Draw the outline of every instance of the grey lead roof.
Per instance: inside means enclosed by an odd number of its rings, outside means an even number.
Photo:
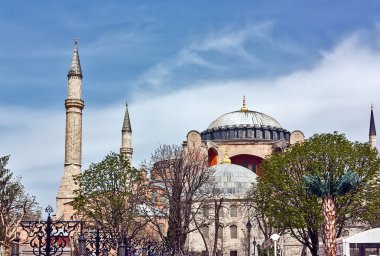
[[[257,125],[258,126],[269,126],[277,128],[282,128],[279,122],[273,118],[263,113],[254,111],[235,111],[223,115],[219,117],[210,124],[207,129],[211,129],[226,126],[237,126],[242,125],[253,126]]]
[[[80,62],[78,50],[78,42],[76,38],[75,41],[74,51],[70,66],[68,73],[68,76],[78,76],[82,77],[82,74]]]
[[[215,181],[220,193],[224,195],[243,195],[247,193],[251,188],[252,184],[256,182],[257,176],[254,172],[244,167],[238,165],[232,164],[220,164],[212,166],[214,181]]]
[[[126,102],[126,109],[124,119],[122,130],[123,131],[132,132],[130,120],[129,115],[128,109],[128,105]]]
[[[373,110],[373,106],[371,106],[371,112],[370,123],[369,136],[373,136],[376,135],[376,131],[374,117]]]

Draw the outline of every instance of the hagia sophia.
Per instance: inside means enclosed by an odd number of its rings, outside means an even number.
[[[236,109],[229,113],[223,114],[210,123],[204,131],[189,130],[182,145],[189,148],[200,147],[207,151],[209,164],[214,170],[213,174],[225,200],[223,208],[221,230],[218,236],[223,242],[218,244],[221,255],[235,256],[251,254],[256,249],[247,246],[247,236],[251,245],[253,241],[258,244],[265,242],[257,227],[251,218],[250,213],[244,205],[244,199],[247,192],[260,174],[260,165],[263,159],[275,152],[281,152],[287,149],[290,145],[305,141],[305,137],[301,130],[289,131],[274,118],[267,114],[251,110],[244,97],[243,102],[238,104]],[[68,95],[65,101],[66,115],[65,157],[64,170],[56,200],[56,212],[55,219],[69,220],[74,211],[69,203],[75,198],[74,191],[78,186],[74,184],[73,177],[81,172],[82,140],[82,111],[84,107],[84,103],[81,97],[82,91],[82,73],[78,50],[78,42],[75,40],[75,47],[68,74]],[[131,159],[133,154],[132,143],[132,128],[133,120],[130,120],[127,104],[121,131],[122,135],[120,153]],[[300,255],[300,245],[293,239],[286,237],[280,242],[285,255]],[[193,232],[188,237],[187,246],[189,251],[202,252],[205,248],[199,233]],[[371,108],[369,136],[369,142],[374,148],[376,144],[376,132],[373,111]],[[208,240],[214,237],[212,233],[213,226],[202,228],[202,233]],[[248,222],[252,224],[252,230],[247,231]]]

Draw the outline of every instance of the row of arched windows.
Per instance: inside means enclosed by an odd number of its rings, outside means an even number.
[[[230,238],[232,239],[236,239],[238,238],[237,231],[237,227],[236,225],[232,225],[229,227],[230,233]],[[201,229],[201,231],[203,235],[206,239],[209,238],[209,226],[203,226]],[[224,229],[224,227],[220,225],[218,228],[217,238],[219,239],[223,239]]]
[[[235,217],[237,217],[238,211],[237,207],[236,205],[232,205],[231,207],[230,205],[229,212],[230,216],[234,218]],[[210,216],[210,210],[209,206],[205,205],[204,207],[203,205],[203,215],[206,219],[207,218]],[[219,214],[220,217],[223,217],[223,209],[220,209]]]

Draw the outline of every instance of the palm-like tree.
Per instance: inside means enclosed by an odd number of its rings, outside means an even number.
[[[356,173],[347,169],[342,171],[338,176],[334,175],[335,170],[333,164],[328,164],[321,177],[318,175],[305,175],[304,178],[307,190],[311,195],[315,195],[323,199],[324,228],[325,244],[325,256],[336,256],[336,212],[335,201],[336,197],[344,195],[353,190],[355,190],[360,182],[359,177]]]

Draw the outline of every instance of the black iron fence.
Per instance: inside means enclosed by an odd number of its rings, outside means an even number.
[[[104,234],[101,230],[94,228],[89,229],[84,221],[70,221],[52,220],[51,215],[53,211],[52,207],[48,206],[45,210],[48,214],[47,221],[22,221],[21,228],[27,235],[28,247],[33,255],[43,256],[60,255],[67,254],[79,256],[100,255],[107,256],[111,251],[113,255],[122,256],[136,256],[140,255],[147,256],[153,256],[170,255],[171,251],[162,243],[157,241],[146,239],[128,239],[124,233],[119,235],[119,239],[115,241],[116,238],[111,238],[110,234]],[[20,256],[20,238],[18,234],[13,241],[11,247],[11,256]]]

